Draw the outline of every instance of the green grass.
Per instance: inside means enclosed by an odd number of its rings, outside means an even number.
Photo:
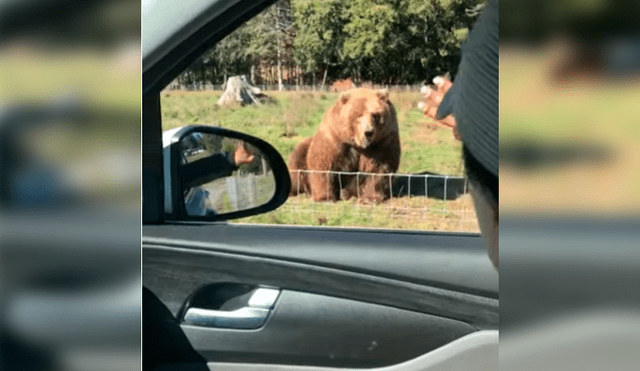
[[[162,93],[163,130],[191,124],[219,126],[257,136],[273,145],[287,162],[290,154],[299,142],[314,135],[325,113],[337,100],[339,93],[300,92],[266,92],[276,103],[255,106],[220,108],[216,104],[222,92],[193,92],[171,91]],[[293,197],[277,210],[270,213],[240,220],[239,222],[369,227],[439,230],[461,230],[478,231],[476,223],[461,219],[461,212],[472,213],[473,207],[470,199],[466,196],[456,201],[442,201],[420,198],[410,198],[394,199],[374,207],[359,204],[354,200],[331,203],[314,203],[305,196]],[[426,171],[451,175],[463,175],[460,142],[455,140],[450,129],[438,126],[424,115],[416,106],[422,97],[420,92],[391,92],[390,97],[396,108],[399,123],[402,152],[399,173],[416,173]],[[442,212],[443,209],[455,209],[455,212]]]
[[[355,199],[330,203],[315,203],[306,195],[301,195],[290,199],[278,209],[273,212],[242,219],[238,222],[247,223],[299,225],[324,226],[352,226],[372,228],[408,229],[419,230],[478,231],[477,222],[471,204],[470,196],[466,195],[454,201],[446,201],[427,199],[421,197],[394,199],[379,205],[369,205],[361,204]]]
[[[98,50],[75,48],[59,52],[24,46],[20,47],[21,42],[4,49],[0,63],[0,97],[10,101],[27,102],[47,102],[70,94],[78,97],[81,104],[99,108],[139,112],[141,103],[140,86],[141,69],[134,63],[122,64],[124,56],[118,56]],[[140,55],[133,51],[127,58],[139,61]]]
[[[639,116],[637,108],[640,92],[636,79],[621,80],[616,82],[599,81],[594,79],[584,78],[563,85],[550,79],[550,67],[556,64],[542,53],[506,50],[501,54],[500,73],[500,138],[502,142],[525,136],[548,141],[572,141],[578,138],[607,141],[614,143],[631,139],[637,142],[640,137],[640,131],[635,130]]]

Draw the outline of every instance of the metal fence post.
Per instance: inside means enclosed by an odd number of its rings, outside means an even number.
[[[445,176],[444,183],[444,193],[443,198],[446,202],[447,198],[447,182],[448,176]]]
[[[257,194],[256,179],[254,174],[250,173],[247,179],[249,191],[249,205],[246,206],[250,208],[255,207],[257,204]]]
[[[228,198],[234,210],[238,210],[239,209],[238,200],[238,192],[237,181],[235,177],[227,177],[226,180]]]

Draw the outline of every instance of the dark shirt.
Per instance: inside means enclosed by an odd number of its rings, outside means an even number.
[[[182,165],[181,176],[183,186],[183,190],[187,190],[193,187],[199,186],[217,179],[224,177],[231,176],[238,168],[233,161],[229,153],[218,153],[206,158],[198,160],[192,163]]]

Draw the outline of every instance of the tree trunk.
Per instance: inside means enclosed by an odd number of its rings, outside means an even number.
[[[323,78],[321,88],[323,92],[324,90],[328,69],[328,67],[325,67],[324,75]]]
[[[282,77],[282,67],[281,56],[280,43],[280,39],[278,36],[277,45],[277,70],[278,86],[278,90],[281,91],[283,90]]]
[[[203,85],[206,83],[205,70],[205,68],[204,63],[201,63],[200,66],[200,84]]]
[[[280,4],[276,3],[274,7],[275,13],[275,18],[276,22],[275,26],[277,42],[276,53],[277,74],[278,84],[278,90],[281,91],[283,90],[282,81],[282,60],[281,41],[281,31],[279,25],[279,8]]]

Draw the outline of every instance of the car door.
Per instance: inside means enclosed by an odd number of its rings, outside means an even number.
[[[143,49],[143,369],[271,369],[384,368],[403,370],[432,370],[493,369],[497,367],[498,319],[498,275],[487,257],[481,237],[473,233],[415,232],[313,227],[238,225],[221,223],[166,221],[164,214],[160,90],[205,50],[244,21],[266,7],[270,2],[211,1],[180,5],[192,12],[177,13],[188,19],[173,19],[177,25],[162,27],[162,19],[177,9],[167,2],[143,4],[143,39],[148,47]]]
[[[494,338],[498,323],[497,275],[487,261],[481,240],[474,235],[396,232],[374,232],[367,230],[339,230],[328,228],[268,227],[267,226],[215,225],[148,225],[143,227],[143,284],[148,291],[143,303],[145,334],[148,325],[161,326],[157,313],[147,313],[150,301],[168,317],[174,331],[157,336],[168,336],[164,341],[171,343],[179,336],[195,358],[211,363],[280,364],[341,367],[379,367],[393,365],[416,359],[448,344],[459,352],[470,351],[467,347],[488,346]],[[209,310],[214,318],[241,308],[252,308],[248,303],[261,287],[271,290],[275,300],[266,304],[266,322],[255,327],[243,328],[241,321],[231,326],[211,326],[188,319],[189,310]]]

